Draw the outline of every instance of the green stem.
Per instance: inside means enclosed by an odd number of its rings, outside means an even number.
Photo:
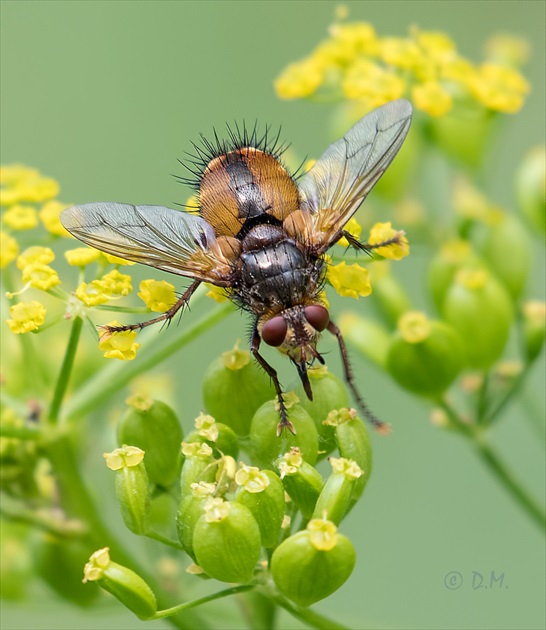
[[[488,394],[488,390],[490,379],[490,375],[488,371],[483,374],[483,379],[480,388],[479,388],[476,406],[476,423],[479,425],[485,424],[486,416],[487,412]]]
[[[148,620],[164,618],[189,609],[200,606],[214,600],[222,598],[247,591],[255,588],[255,585],[250,584],[248,585],[242,585],[234,587],[200,598],[163,610],[157,612],[154,616],[149,618]]]
[[[48,421],[51,425],[57,423],[62,402],[67,389],[74,362],[83,322],[82,318],[76,317],[73,322],[69,339],[59,376],[56,384],[53,398],[48,415]]]
[[[115,312],[123,313],[140,314],[149,314],[153,312],[147,307],[132,307],[103,304],[104,305],[98,305],[93,308],[96,310],[101,310]]]
[[[348,627],[330,619],[315,611],[298,606],[287,599],[280,595],[273,596],[275,602],[280,606],[286,610],[293,616],[313,628],[316,628],[322,630],[348,630]]]
[[[488,424],[492,422],[501,412],[523,385],[530,370],[531,364],[527,363],[519,374],[514,380],[510,388],[505,393],[501,400],[497,404],[490,412],[485,419],[485,423]]]
[[[0,437],[14,438],[22,440],[26,440],[35,441],[40,439],[43,433],[38,429],[33,427],[21,426],[12,426],[0,425]]]
[[[184,550],[182,546],[179,542],[173,540],[153,530],[144,532],[146,537],[157,541],[163,544],[174,548],[180,551]]]

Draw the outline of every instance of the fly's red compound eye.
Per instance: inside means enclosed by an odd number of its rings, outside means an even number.
[[[269,345],[275,347],[281,346],[285,339],[288,327],[285,319],[281,316],[275,316],[266,322],[262,328],[261,335],[264,341]]]
[[[323,331],[327,327],[329,323],[329,314],[328,310],[324,307],[320,305],[312,305],[305,307],[304,312],[306,318],[309,323],[313,328],[319,332]]]

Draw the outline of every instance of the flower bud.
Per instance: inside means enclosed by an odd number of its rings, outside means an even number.
[[[380,367],[384,367],[386,362],[386,358],[390,341],[390,335],[383,326],[371,319],[362,317],[352,312],[348,312],[342,314],[338,322],[339,327],[346,341],[352,345],[366,357]]]
[[[343,458],[330,458],[330,463],[332,467],[332,473],[328,478],[318,498],[313,515],[315,519],[325,518],[337,525],[339,524],[346,514],[350,506],[355,483],[360,477],[366,474],[358,465],[355,461]]]
[[[112,452],[104,454],[107,466],[116,473],[115,482],[116,497],[120,506],[123,520],[129,530],[138,535],[146,534],[149,518],[151,497],[148,478],[143,460],[145,452],[136,447],[124,445],[120,448],[116,449]]]
[[[514,314],[511,300],[506,290],[495,277],[485,270],[474,270],[462,269],[455,275],[455,281],[447,293],[444,305],[444,317],[458,334],[461,341],[465,359],[468,366],[479,369],[487,369],[500,357],[508,338]]]
[[[312,465],[316,462],[318,451],[318,433],[314,422],[310,415],[297,402],[291,402],[289,395],[285,395],[288,417],[296,432],[295,435],[286,429],[281,436],[277,438],[277,427],[279,420],[278,401],[268,401],[256,411],[251,424],[250,441],[255,463],[262,468],[273,469],[275,460],[295,445],[299,448],[305,460]],[[299,400],[295,396],[291,399]]]
[[[204,514],[204,508],[207,498],[212,496],[216,489],[216,484],[212,483],[203,482],[192,484],[191,493],[183,497],[176,516],[177,533],[181,544],[185,551],[195,560],[195,556],[193,548],[193,537],[195,526],[200,517]]]
[[[251,358],[248,351],[239,350],[237,345],[233,350],[226,352],[212,363],[205,374],[203,382],[203,399],[205,408],[217,421],[225,424],[232,428],[237,435],[248,435],[253,414],[263,403],[274,396],[269,377],[265,373]]]
[[[372,294],[372,300],[378,307],[380,311],[390,323],[395,323],[401,315],[411,309],[411,301],[405,290],[395,276],[390,273],[390,264],[385,261],[377,262],[370,266],[371,280],[373,288]]]
[[[208,500],[205,506],[205,512],[198,521],[195,527],[193,539],[194,552],[198,563],[209,576],[224,582],[247,583],[252,579],[255,567],[260,555],[260,529],[250,510],[239,502],[229,502],[216,498]]]
[[[262,546],[266,548],[274,547],[278,541],[285,511],[284,488],[282,482],[276,474],[269,470],[261,471],[257,468],[241,464],[241,468],[236,473],[235,480],[239,487],[234,500],[248,507],[255,518],[260,530]]]
[[[513,299],[519,298],[523,290],[528,277],[531,263],[531,253],[533,245],[530,235],[516,216],[498,211],[494,211],[489,214],[489,223],[483,247],[483,254],[498,279],[505,285]],[[511,253],[507,257],[507,252]]]
[[[540,353],[544,344],[546,329],[546,303],[539,301],[531,301],[524,304],[523,313],[524,324],[523,326],[526,357],[529,362],[534,361]]]
[[[140,396],[133,396],[127,400],[129,407],[119,422],[117,428],[117,435],[118,445],[131,444],[140,448],[146,452],[146,470],[151,483],[166,487],[172,484],[178,475],[180,464],[180,451],[179,446],[182,439],[182,431],[174,411],[165,403]]]
[[[523,213],[527,218],[533,227],[542,235],[546,233],[546,214],[544,210],[544,201],[546,194],[546,150],[544,146],[536,146],[527,154],[516,174],[516,187],[518,202]]]
[[[308,399],[301,381],[296,386],[294,390],[299,399],[299,403],[309,414],[315,422],[319,438],[319,450],[321,458],[332,452],[335,447],[335,441],[333,429],[323,423],[331,410],[347,406],[349,402],[349,397],[344,383],[336,376],[330,372],[326,366],[318,365],[307,370],[313,394],[313,401]]]
[[[315,519],[310,521],[306,529],[288,538],[275,549],[271,561],[271,573],[278,590],[298,605],[308,606],[328,596],[341,587],[351,574],[355,565],[356,555],[353,545],[348,538],[338,533],[334,523],[321,519]]]
[[[148,585],[141,577],[131,570],[110,560],[108,547],[97,551],[91,556],[84,569],[84,582],[95,581],[105,590],[113,595],[139,618],[145,620],[154,616],[157,610],[157,603],[154,593]]]
[[[439,321],[429,320],[424,313],[416,312],[408,312],[399,320],[397,332],[393,336],[387,359],[387,368],[392,377],[404,388],[423,396],[437,396],[447,389],[459,373],[463,366],[462,347],[457,335],[449,325]]]
[[[236,458],[239,452],[239,439],[233,430],[225,424],[216,422],[212,416],[201,413],[195,421],[196,430],[185,437],[185,443],[191,443],[198,442],[207,444],[217,451],[218,454],[227,455]]]
[[[206,443],[195,442],[191,443],[182,442],[182,453],[185,458],[182,468],[181,475],[181,493],[182,497],[191,494],[191,484],[203,482],[213,483],[216,479],[216,466],[212,448]]]
[[[286,491],[296,506],[301,512],[304,519],[310,519],[313,513],[316,503],[324,484],[321,474],[312,466],[304,460],[298,447],[292,447],[289,451],[282,456],[276,463],[282,481]]]

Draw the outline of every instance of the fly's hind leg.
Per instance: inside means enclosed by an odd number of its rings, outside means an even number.
[[[273,382],[276,391],[279,407],[280,421],[277,427],[277,436],[280,436],[285,428],[289,430],[292,434],[296,434],[293,424],[289,421],[285,404],[283,392],[279,382],[277,372],[265,359],[259,352],[259,348],[261,341],[261,339],[256,326],[253,332],[251,346],[251,352],[259,364],[269,376]]]
[[[173,306],[172,306],[165,312],[159,316],[141,323],[116,326],[101,326],[103,333],[112,334],[127,331],[140,330],[150,325],[163,321],[167,323],[185,306],[187,305],[192,295],[201,283],[201,280],[195,280],[182,295]]]
[[[345,237],[350,246],[360,251],[363,251],[369,254],[376,249],[393,245],[400,245],[404,236],[404,232],[402,231],[397,232],[395,236],[382,242],[372,244],[365,242],[363,243],[357,238],[348,232],[344,230],[340,233],[340,238]]]
[[[386,434],[390,433],[390,425],[379,420],[366,404],[355,384],[346,346],[340,330],[335,323],[330,320],[327,327],[328,331],[336,337],[339,345],[344,370],[345,378],[362,413],[380,433]]]

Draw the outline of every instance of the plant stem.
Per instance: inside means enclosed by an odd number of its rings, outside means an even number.
[[[286,610],[296,618],[302,621],[310,627],[322,630],[348,630],[347,626],[341,624],[326,617],[321,614],[307,608],[303,608],[291,602],[280,595],[274,595],[274,600],[276,603]]]
[[[83,324],[82,318],[76,317],[73,322],[69,339],[59,376],[56,383],[53,399],[50,408],[48,416],[48,421],[51,425],[57,423],[62,402],[67,389],[72,369]]]
[[[146,531],[145,534],[146,537],[157,541],[163,544],[174,548],[180,551],[183,551],[183,548],[180,543],[169,538],[155,531],[151,530],[152,531]]]
[[[154,616],[149,618],[148,620],[168,617],[172,615],[194,607],[200,606],[214,600],[222,598],[253,589],[255,585],[250,584],[248,585],[242,585],[234,587],[200,598],[163,610],[157,612]]]

